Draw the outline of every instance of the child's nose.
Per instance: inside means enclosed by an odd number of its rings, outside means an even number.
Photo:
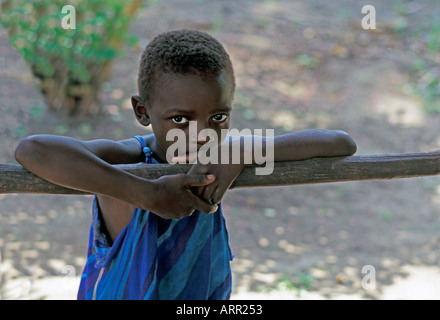
[[[216,132],[207,125],[202,124],[198,124],[197,131],[197,141],[198,147],[200,147],[206,143],[214,140],[216,136]]]

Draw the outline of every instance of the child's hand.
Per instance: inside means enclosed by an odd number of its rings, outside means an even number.
[[[168,175],[152,181],[155,187],[153,204],[150,210],[159,216],[165,219],[178,219],[186,216],[190,216],[195,210],[199,210],[204,213],[212,213],[217,210],[217,206],[209,203],[200,198],[192,192],[190,188],[201,187],[211,184],[215,181],[215,175],[197,174],[190,175],[182,174],[178,174],[176,175]]]
[[[215,144],[211,145],[212,150],[216,149],[217,159],[219,164],[201,164],[196,161],[199,156],[198,152],[184,156],[173,157],[172,161],[178,163],[187,162],[193,164],[187,175],[201,175],[213,174],[216,178],[214,182],[208,185],[192,188],[194,193],[211,204],[218,204],[223,198],[226,192],[245,167],[246,166],[243,162],[244,148],[240,148],[240,164],[232,164],[233,162],[232,152],[230,148],[235,144],[241,144],[242,142],[239,137],[238,139],[233,139],[220,145]],[[220,162],[225,161],[221,156],[224,151],[229,157],[226,162],[226,164]]]
[[[228,190],[232,184],[242,171],[246,165],[240,164],[210,164],[204,165],[197,163],[192,166],[187,175],[213,174],[216,178],[214,182],[204,186],[200,186],[193,188],[193,192],[203,199],[212,204],[218,204],[223,198],[225,194]]]

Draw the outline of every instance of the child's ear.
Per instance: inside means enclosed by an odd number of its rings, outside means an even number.
[[[135,114],[136,118],[141,125],[146,126],[150,125],[150,120],[146,106],[143,103],[141,97],[137,95],[133,95],[131,98],[132,107]]]

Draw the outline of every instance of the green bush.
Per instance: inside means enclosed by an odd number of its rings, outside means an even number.
[[[1,6],[2,11],[1,24],[7,29],[10,41],[29,65],[33,73],[40,81],[40,88],[51,110],[65,113],[71,116],[91,114],[99,111],[99,102],[98,95],[102,83],[108,79],[112,62],[118,56],[123,53],[121,49],[126,45],[132,46],[137,44],[137,38],[129,33],[129,25],[135,13],[145,0],[122,1],[118,0],[75,0],[68,2],[75,8],[76,18],[75,23],[76,29],[63,29],[61,21],[73,12],[62,12],[62,8],[67,4],[64,0],[39,0],[31,2],[20,0],[4,0]]]

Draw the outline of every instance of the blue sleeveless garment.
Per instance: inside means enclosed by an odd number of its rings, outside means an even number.
[[[135,208],[129,223],[110,246],[96,196],[92,206],[92,223],[89,240],[88,256],[81,280],[78,295],[79,300],[105,299],[160,300],[205,300],[209,299],[222,300],[229,299],[231,291],[231,275],[230,262],[232,258],[228,241],[228,235],[220,203],[216,212],[209,215],[196,211],[190,216],[179,219],[164,219],[151,212]],[[152,153],[141,137],[136,136],[142,145],[142,149],[146,156],[146,163],[159,163],[152,157]]]

